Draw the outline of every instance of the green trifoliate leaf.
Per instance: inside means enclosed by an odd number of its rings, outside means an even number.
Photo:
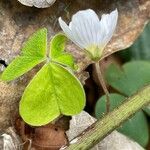
[[[17,78],[33,68],[35,66],[46,59],[46,49],[47,35],[47,31],[44,27],[44,29],[42,29],[33,34],[29,39],[24,45],[21,52],[21,55],[15,58],[5,70],[2,75],[2,80],[8,81],[15,80],[13,79]]]
[[[68,66],[73,69],[74,69],[74,60],[72,55],[66,52],[65,51],[65,46],[67,39],[65,35],[61,33],[60,33],[53,37],[52,41],[51,39],[50,48],[50,56],[49,56],[52,60],[53,61],[57,62],[64,65]]]
[[[143,111],[140,111],[137,113],[131,118],[121,125],[117,130],[127,136],[134,140],[140,144],[144,147],[148,144],[149,138],[149,132],[148,123],[145,114],[144,115]],[[106,111],[106,96],[102,96],[98,101],[96,105],[95,112],[97,118],[102,118],[104,115]],[[126,98],[124,96],[117,94],[113,93],[111,94],[110,95],[110,101],[111,111],[116,108],[123,103]],[[120,113],[122,113],[121,111]]]
[[[106,79],[109,85],[116,89],[120,92],[128,96],[130,96],[137,92],[137,90],[138,90],[146,85],[150,83],[150,62],[146,61],[134,61],[127,63],[122,66],[122,68],[120,68],[115,65],[110,65],[110,66],[106,72]]]
[[[37,74],[29,84],[26,89],[22,97],[20,104],[20,113],[25,122],[26,122],[31,125],[36,126],[44,125],[48,123],[56,118],[61,114],[66,115],[73,115],[77,114],[84,108],[85,104],[85,96],[84,91],[82,86],[76,77],[65,68],[57,64],[53,63],[49,63],[44,66]]]
[[[109,85],[116,89],[120,92],[127,96],[130,96],[137,92],[138,90],[148,84],[150,84],[150,62],[148,61],[134,61],[124,64],[122,68],[120,68],[113,64],[109,66],[108,70],[106,72],[106,79]],[[150,117],[150,106],[147,107],[143,109]]]

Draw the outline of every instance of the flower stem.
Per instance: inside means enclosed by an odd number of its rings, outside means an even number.
[[[74,139],[72,140],[72,144],[65,148],[62,149],[65,150],[88,150],[98,143],[100,141],[103,139],[110,133],[118,127],[123,123],[137,112],[142,108],[150,104],[150,85],[144,88],[133,96],[128,98],[125,102],[111,112],[106,115],[100,120],[99,120],[93,124],[87,129]],[[74,142],[75,141],[77,142]]]
[[[100,85],[101,85],[106,96],[106,112],[107,114],[110,110],[110,103],[109,92],[106,86],[106,84],[103,77],[101,70],[101,68],[99,62],[99,61],[95,63],[95,66],[97,75]]]

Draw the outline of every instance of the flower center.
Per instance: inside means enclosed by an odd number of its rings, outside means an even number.
[[[102,55],[103,47],[101,49],[98,45],[94,44],[91,44],[93,45],[90,45],[86,47],[86,51],[90,54],[90,58],[95,61],[100,59]]]

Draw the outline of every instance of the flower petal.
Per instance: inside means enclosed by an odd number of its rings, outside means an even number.
[[[99,42],[100,46],[102,45],[104,46],[109,42],[112,37],[116,27],[118,18],[118,13],[117,9],[113,11],[109,14],[103,14],[101,18],[100,25],[99,23],[100,29],[98,33],[99,34],[98,37],[99,35],[97,42]]]
[[[85,42],[82,35],[81,36],[80,32],[76,26],[73,26],[75,25],[71,22],[70,21],[69,27],[73,35],[75,40],[78,44],[77,44],[80,48],[84,49],[85,45]]]
[[[63,21],[61,17],[60,16],[58,20],[61,27],[65,33],[66,35],[67,33],[67,35],[71,40],[73,38],[71,30],[70,30],[68,25]]]
[[[97,27],[99,23],[99,19],[97,15],[93,10],[89,9],[87,10],[85,10],[77,12],[74,16],[73,14],[72,21],[72,26],[71,30],[73,30],[75,32],[74,30],[78,31],[79,36],[82,37],[82,41],[84,41],[84,46],[88,47],[87,46],[92,44],[95,42],[95,38],[96,30],[95,32],[96,25]]]
[[[80,44],[80,42],[77,36],[74,34],[73,33],[69,27],[61,18],[60,16],[58,20],[60,25],[62,29],[65,33],[69,39],[70,39],[77,45],[82,49],[84,48],[82,44]],[[71,23],[70,22],[70,24],[71,24]]]

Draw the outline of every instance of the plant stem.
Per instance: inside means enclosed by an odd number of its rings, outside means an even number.
[[[149,85],[135,95],[129,98],[121,105],[117,108],[112,111],[113,112],[108,113],[105,117],[100,120],[99,120],[83,132],[82,133],[82,134],[75,138],[73,142],[67,147],[63,149],[68,150],[88,150],[91,148],[101,140],[118,127],[124,122],[131,117],[131,116],[142,108],[150,103],[150,85]]]
[[[106,86],[106,84],[103,77],[101,70],[101,68],[99,62],[99,61],[95,63],[95,66],[97,75],[100,85],[101,85],[106,96],[106,112],[107,114],[110,110],[110,103],[109,92]]]

